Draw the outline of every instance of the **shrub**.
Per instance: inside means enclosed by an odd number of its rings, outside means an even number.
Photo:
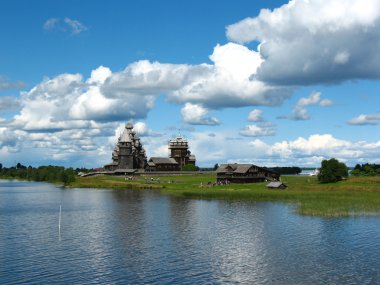
[[[318,175],[318,180],[322,183],[333,183],[341,180],[348,176],[348,170],[347,166],[343,163],[334,158],[333,158],[329,160],[323,160],[321,164],[321,167],[320,172]]]
[[[182,167],[182,171],[197,171],[198,169],[199,168],[192,164],[187,164]]]

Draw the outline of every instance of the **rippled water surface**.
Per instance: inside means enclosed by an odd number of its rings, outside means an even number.
[[[309,284],[380,284],[380,217],[336,218],[303,217],[293,213],[292,208],[284,204],[190,200],[163,196],[151,191],[124,191],[81,189],[60,189],[48,184],[0,180],[0,284]],[[61,236],[58,230],[60,204],[62,207]]]

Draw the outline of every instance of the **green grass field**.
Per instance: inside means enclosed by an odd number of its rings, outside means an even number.
[[[179,196],[188,198],[207,199],[241,200],[264,201],[275,201],[295,204],[297,212],[304,215],[327,216],[377,215],[380,215],[380,177],[351,177],[347,180],[332,184],[319,184],[316,177],[300,176],[283,176],[282,181],[288,183],[288,190],[270,190],[266,188],[266,183],[242,184],[234,184],[208,187],[206,183],[215,181],[215,174],[211,173],[205,174],[158,176],[152,176],[153,181],[149,175],[136,177],[134,180],[128,181],[121,177],[104,176],[79,178],[71,187],[103,188],[122,189],[156,189],[163,194]]]

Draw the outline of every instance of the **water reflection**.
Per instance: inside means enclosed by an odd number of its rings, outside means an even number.
[[[48,184],[0,181],[0,259],[7,262],[0,262],[0,284],[68,283],[85,284],[93,283],[124,284],[128,283],[137,284],[223,284],[227,283],[256,284],[371,284],[380,283],[379,263],[380,259],[380,235],[379,218],[327,218],[305,217],[297,215],[286,205],[274,203],[234,202],[194,200],[163,196],[153,191],[124,191],[83,189],[59,190]],[[62,205],[62,239],[58,239],[58,224],[59,205]]]

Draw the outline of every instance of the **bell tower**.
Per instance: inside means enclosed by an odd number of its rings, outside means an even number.
[[[169,149],[170,153],[169,157],[175,159],[181,168],[187,164],[189,163],[189,156],[188,143],[186,139],[182,138],[180,132],[176,138],[169,141]]]

